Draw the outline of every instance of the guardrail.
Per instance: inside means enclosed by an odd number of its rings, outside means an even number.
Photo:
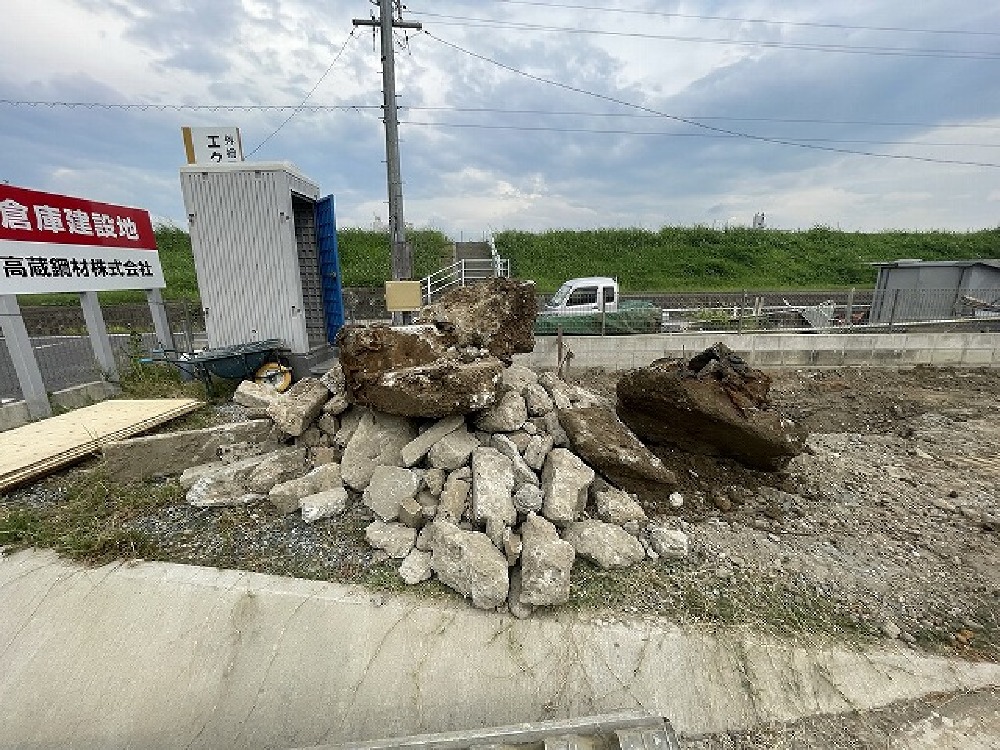
[[[510,276],[510,261],[495,255],[490,259],[480,259],[462,260],[433,273],[421,280],[421,288],[423,303],[428,304],[446,291],[490,278]]]

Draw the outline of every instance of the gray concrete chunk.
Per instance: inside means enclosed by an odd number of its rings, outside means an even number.
[[[411,467],[417,464],[437,442],[447,435],[465,425],[465,416],[452,416],[438,421],[424,432],[405,445],[400,452],[404,467]]]
[[[605,569],[631,566],[645,558],[645,551],[641,543],[620,526],[592,520],[568,524],[563,531],[564,539],[572,545],[578,555],[594,562]]]
[[[563,448],[554,448],[548,455],[542,474],[543,507],[542,514],[549,520],[560,525],[569,523],[577,519],[585,508],[590,484],[595,479],[595,472],[570,451]]]
[[[394,521],[399,517],[400,507],[404,502],[415,498],[420,484],[419,476],[411,470],[393,466],[375,466],[370,481],[363,494],[363,503],[384,521]]]

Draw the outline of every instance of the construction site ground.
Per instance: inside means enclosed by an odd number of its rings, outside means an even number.
[[[772,401],[782,413],[810,432],[807,450],[778,475],[750,470],[726,459],[667,452],[660,455],[678,474],[684,502],[678,510],[663,506],[665,522],[688,533],[692,551],[685,561],[649,561],[625,571],[604,571],[580,561],[575,569],[570,607],[622,619],[645,618],[699,628],[736,626],[805,643],[832,638],[852,646],[912,649],[918,654],[997,662],[1000,651],[1000,369],[913,368],[773,371]],[[363,530],[373,515],[357,503],[341,517],[310,526],[263,503],[234,508],[192,509],[178,492],[176,502],[161,503],[123,522],[146,558],[364,585],[385,590],[404,589],[392,563],[366,545]],[[835,719],[812,720],[752,731],[688,739],[697,748],[810,747],[886,747],[886,728],[958,700],[950,695]],[[102,470],[97,460],[0,497],[0,507],[47,508],[64,503],[68,486]],[[607,395],[614,395],[615,374],[571,368],[566,379]],[[410,590],[424,598],[457,599],[455,594],[430,582]],[[230,405],[218,409],[218,422],[240,419],[240,408]],[[827,736],[827,744],[810,744],[809,736]],[[984,696],[996,712],[995,695]]]

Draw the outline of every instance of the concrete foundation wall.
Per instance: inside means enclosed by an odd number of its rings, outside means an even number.
[[[642,367],[657,359],[665,357],[689,357],[720,341],[741,355],[753,366],[761,368],[861,366],[884,367],[908,367],[921,364],[947,366],[984,367],[1000,367],[1000,333],[923,333],[909,332],[886,334],[742,334],[710,333],[662,335],[658,334],[612,337],[563,337],[563,343],[575,355],[570,361],[570,367],[598,367],[612,370]],[[532,367],[553,368],[557,363],[557,337],[537,337],[533,353],[516,356],[519,362]]]

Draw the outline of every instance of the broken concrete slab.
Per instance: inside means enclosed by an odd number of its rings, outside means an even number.
[[[453,472],[446,481],[439,499],[436,518],[456,524],[460,522],[467,508],[471,483]]]
[[[493,356],[509,362],[514,353],[528,353],[534,349],[534,324],[537,313],[537,302],[534,282],[500,277],[473,286],[456,288],[443,295],[439,301],[424,307],[419,314],[419,319],[449,333],[453,346],[485,349]]]
[[[457,415],[440,420],[404,446],[400,452],[404,467],[411,467],[417,464],[437,442],[447,435],[465,425],[465,416]]]
[[[542,483],[543,501],[542,514],[549,520],[559,525],[563,525],[576,520],[585,508],[590,485],[595,477],[595,472],[573,453],[564,448],[554,448],[548,455],[542,473]]]
[[[603,522],[621,525],[634,521],[642,523],[647,522],[647,516],[640,504],[636,501],[635,496],[625,491],[613,488],[601,491],[593,492],[598,516]]]
[[[569,523],[563,530],[563,538],[572,545],[578,555],[594,562],[604,569],[628,567],[644,559],[646,554],[642,544],[620,526],[592,520]]]
[[[676,475],[666,467],[610,409],[599,407],[584,407],[557,411],[559,420],[569,439],[572,450],[616,487],[638,495],[641,500],[654,503],[668,495],[677,484]]]
[[[779,470],[793,457],[804,450],[804,435],[771,407],[767,398],[771,379],[765,374],[751,368],[738,356],[721,343],[688,361],[664,359],[655,361],[648,367],[627,372],[619,381],[617,387],[617,414],[645,444],[657,446],[667,446],[695,453],[729,456],[749,467],[769,471]]]
[[[475,523],[488,524],[492,523],[496,526],[511,526],[516,520],[517,515],[513,504],[514,480],[513,468],[510,460],[494,448],[480,447],[472,451],[472,513]]]
[[[337,486],[302,498],[298,501],[304,523],[313,523],[343,513],[348,501],[348,492],[341,486]]]
[[[291,513],[301,509],[300,501],[305,497],[343,486],[339,464],[333,463],[319,466],[299,477],[279,483],[268,492],[268,498],[278,511],[282,513]]]
[[[535,382],[524,387],[522,394],[525,400],[529,417],[536,417],[541,416],[553,410],[555,407],[553,400],[544,387]]]
[[[402,448],[416,437],[416,430],[408,418],[373,412],[365,409],[345,448],[341,461],[341,469],[344,482],[347,486],[356,491],[363,491],[368,484],[376,466],[393,466],[402,467],[403,463],[401,454]]]
[[[391,466],[375,466],[369,482],[363,493],[363,503],[384,521],[394,521],[399,517],[400,507],[403,502],[414,499],[420,486],[420,476],[412,470]]]
[[[330,395],[328,389],[319,379],[307,377],[296,382],[285,392],[279,395],[267,408],[267,413],[277,427],[285,433],[294,437],[300,436],[320,414]]]
[[[233,395],[233,401],[247,409],[248,415],[252,418],[264,417],[268,415],[268,408],[280,398],[280,394],[271,387],[251,380],[243,380],[239,385]]]
[[[302,476],[307,472],[306,448],[285,448],[267,454],[246,470],[240,469],[233,475],[239,480],[243,482],[250,492],[265,495],[276,485],[282,482]]]
[[[521,556],[521,586],[520,601],[525,604],[551,606],[567,602],[570,594],[570,574],[575,557],[574,547],[568,542],[561,539],[554,524],[531,512],[521,526],[522,545]]]
[[[494,433],[491,438],[490,444],[511,461],[514,475],[514,485],[515,491],[525,484],[540,485],[539,479],[536,473],[525,461],[514,442],[502,433]]]
[[[412,549],[403,560],[400,566],[399,571],[400,576],[407,585],[415,585],[431,578],[433,574],[431,567],[431,553],[417,549]]]
[[[507,599],[509,584],[507,559],[482,532],[465,531],[447,521],[437,521],[432,525],[434,529],[431,566],[440,581],[472,601],[473,606],[482,609],[494,609],[502,605]]]
[[[418,417],[442,417],[465,414],[488,407],[494,402],[502,363],[492,356],[464,362],[452,346],[453,339],[433,326],[418,325],[395,328],[381,325],[344,327],[338,335],[338,341],[348,397],[353,403],[362,404],[386,413]]]
[[[433,445],[428,453],[428,462],[432,468],[438,468],[447,471],[453,471],[467,463],[472,452],[480,446],[478,439],[465,428],[460,428],[448,434]]]
[[[506,391],[496,405],[491,408],[480,413],[474,420],[475,429],[491,433],[504,432],[512,432],[519,429],[527,421],[528,415],[524,397],[514,391]]]
[[[271,424],[269,420],[253,420],[251,421],[201,429],[167,433],[110,442],[103,446],[104,467],[110,476],[120,481],[136,481],[182,474],[186,469],[213,461],[219,457],[221,447],[243,443],[261,443],[261,451],[270,450],[279,446],[270,440]]]
[[[365,528],[365,538],[373,548],[385,551],[391,558],[403,560],[413,548],[417,535],[416,530],[398,523],[387,523],[377,519]]]

